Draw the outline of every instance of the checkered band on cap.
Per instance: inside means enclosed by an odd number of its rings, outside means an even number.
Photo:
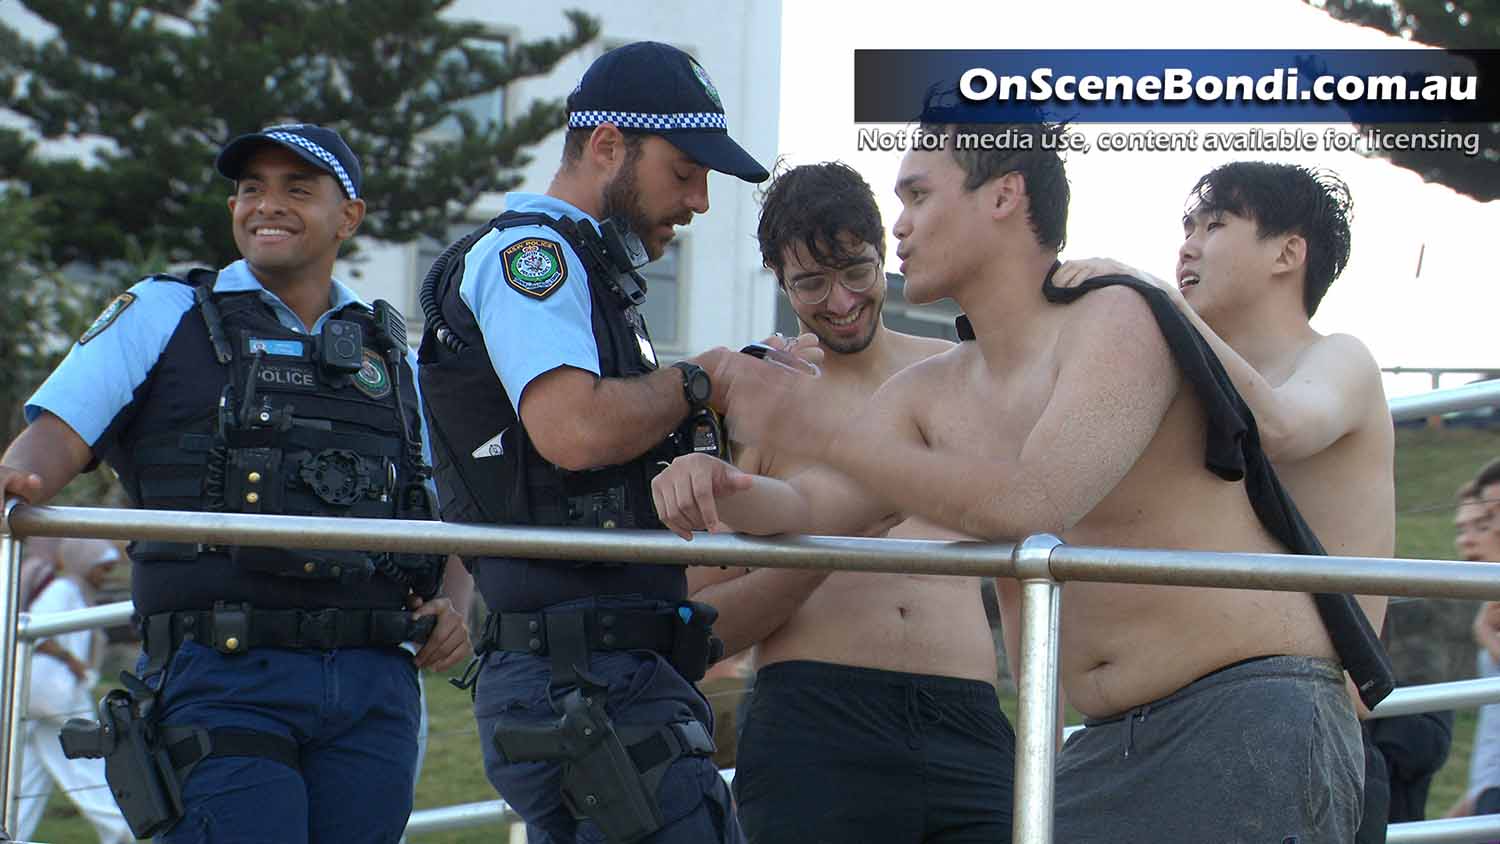
[[[347,196],[352,199],[359,197],[350,177],[335,155],[320,145],[300,135],[282,131],[266,131],[265,136],[287,144],[293,144],[312,153],[328,165],[341,184]]]
[[[569,128],[589,128],[605,123],[610,123],[620,128],[656,131],[714,129],[728,131],[724,114],[715,112],[661,114],[599,110],[586,110],[572,113],[568,121]]]

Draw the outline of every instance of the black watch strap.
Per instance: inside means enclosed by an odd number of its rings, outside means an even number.
[[[707,406],[711,393],[711,381],[709,375],[702,367],[687,361],[680,361],[671,365],[682,373],[684,396],[692,411],[697,411]]]

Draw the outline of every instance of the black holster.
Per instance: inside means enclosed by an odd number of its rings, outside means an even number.
[[[113,689],[99,702],[99,722],[78,718],[69,719],[58,736],[66,758],[104,758],[107,784],[135,838],[146,839],[169,830],[183,817],[182,785],[198,762],[212,756],[249,756],[269,759],[297,770],[300,766],[300,749],[294,740],[280,736],[237,728],[208,729],[187,725],[163,725],[158,723],[157,694],[138,677],[123,671],[120,679],[129,689]]]
[[[524,722],[502,717],[495,727],[493,738],[501,752],[510,762],[563,761],[562,800],[576,818],[592,819],[611,843],[631,844],[655,832],[662,824],[658,801],[624,747],[604,707],[605,689],[574,690],[563,699],[563,714],[556,722]]]
[[[501,715],[491,737],[501,754],[510,762],[552,761],[562,763],[561,800],[576,818],[592,820],[612,844],[634,844],[662,826],[658,789],[669,764],[685,755],[711,756],[715,748],[707,729],[696,720],[617,731],[606,710],[607,682],[589,673],[589,654],[597,648],[667,650],[660,640],[670,640],[671,661],[680,668],[679,656],[701,676],[712,649],[709,628],[718,613],[706,605],[685,603],[675,608],[669,623],[658,613],[636,613],[628,620],[621,611],[563,612],[536,616],[512,615],[509,626],[493,613],[485,628],[497,641],[484,647],[517,645],[539,655],[545,651],[551,662],[551,686],[571,689],[563,696],[560,717],[552,721],[523,720]],[[662,624],[637,626],[633,623],[652,619]]]
[[[130,693],[121,688],[110,691],[99,703],[99,722],[78,718],[69,719],[61,731],[60,740],[66,758],[104,758],[106,782],[135,838],[148,838],[165,831],[177,822],[183,812],[180,783],[166,748],[147,713],[143,713]]]
[[[563,698],[563,715],[555,721],[538,723],[501,716],[492,735],[497,747],[509,762],[562,761],[562,800],[575,818],[592,820],[612,844],[634,844],[662,827],[658,789],[668,767],[681,756],[711,756],[716,748],[706,728],[698,721],[677,722],[659,727],[629,727],[622,736],[604,710],[605,688],[586,687],[573,690]]]

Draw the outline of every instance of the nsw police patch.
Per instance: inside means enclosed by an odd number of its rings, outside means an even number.
[[[353,377],[354,386],[361,392],[373,399],[383,399],[391,393],[392,383],[385,362],[373,350],[364,349],[362,368]]]
[[[133,293],[126,292],[120,294],[105,307],[90,326],[79,339],[79,344],[84,345],[107,329],[137,298]]]
[[[537,238],[524,238],[506,247],[501,253],[503,272],[507,283],[522,294],[538,299],[544,299],[562,285],[567,275],[567,264],[560,244],[552,240]]]

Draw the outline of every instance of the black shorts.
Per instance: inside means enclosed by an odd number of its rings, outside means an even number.
[[[991,685],[979,681],[878,670],[807,661],[788,661],[765,666],[758,672],[740,747],[734,787],[742,825],[751,844],[916,844],[920,842],[1009,842],[1011,838],[1015,737]]]

